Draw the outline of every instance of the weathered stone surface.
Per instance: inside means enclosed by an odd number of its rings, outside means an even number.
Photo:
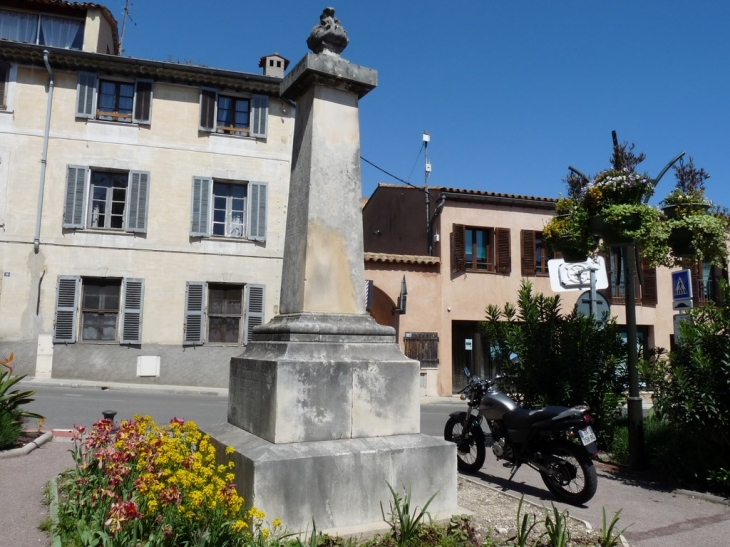
[[[429,509],[431,513],[457,513],[455,444],[423,435],[405,435],[307,443],[273,444],[229,424],[221,424],[208,431],[220,455],[228,445],[235,449],[236,479],[237,488],[248,506],[253,505],[264,510],[268,519],[286,516],[285,523],[291,532],[311,529],[313,517],[318,529],[330,529],[366,523],[382,524],[381,502],[387,513],[391,499],[388,484],[401,493],[410,485],[414,502],[421,504],[438,491]]]
[[[329,87],[336,90],[346,91],[354,94],[357,98],[361,98],[377,86],[377,71],[369,68],[354,64],[338,56],[309,53],[286,75],[280,86],[280,93],[282,98],[296,101],[308,90],[317,85]]]

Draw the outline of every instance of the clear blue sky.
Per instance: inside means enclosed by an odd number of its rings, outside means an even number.
[[[642,167],[653,177],[682,150],[712,175],[707,184],[707,197],[730,208],[730,2],[719,0],[692,2],[685,0],[469,0],[448,2],[433,0],[342,0],[328,4],[323,0],[132,0],[124,41],[124,55],[147,59],[188,61],[219,68],[258,73],[259,57],[276,51],[296,64],[307,51],[306,39],[326,5],[333,6],[351,41],[342,57],[378,71],[379,86],[360,101],[362,156],[401,178],[422,186],[424,179],[422,132],[429,131],[430,185],[552,197],[564,192],[563,180],[569,164],[590,175],[608,166],[611,149],[611,130],[616,129],[620,141],[634,142],[648,156]],[[363,194],[369,197],[378,182],[396,182],[363,162]],[[671,190],[675,182],[671,171],[661,180],[654,203]],[[99,0],[109,8],[121,24],[124,0]]]

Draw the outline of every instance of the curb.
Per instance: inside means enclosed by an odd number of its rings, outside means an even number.
[[[681,489],[677,489],[672,492],[675,494],[701,499],[704,501],[730,506],[730,498],[720,496],[702,492],[698,492],[689,490]]]
[[[49,483],[50,501],[49,511],[52,524],[52,526],[50,533],[51,543],[51,547],[62,547],[62,543],[60,535],[58,534],[59,514],[58,489],[57,480],[58,476],[53,476]]]
[[[41,446],[53,438],[53,431],[48,431],[33,441],[20,448],[10,450],[0,453],[0,459],[26,455],[35,449]]]

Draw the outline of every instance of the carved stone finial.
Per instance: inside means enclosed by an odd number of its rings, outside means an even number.
[[[307,41],[307,46],[316,54],[322,53],[335,55],[339,55],[346,47],[349,41],[347,33],[339,21],[335,16],[335,9],[331,7],[326,7],[320,17],[320,23],[314,26]]]

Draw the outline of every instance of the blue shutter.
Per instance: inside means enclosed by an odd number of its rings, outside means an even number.
[[[130,171],[129,178],[126,205],[125,207],[126,217],[125,225],[128,232],[133,232],[146,233],[147,229],[147,216],[149,193],[149,186],[150,174],[147,172],[135,171]]]
[[[64,210],[62,226],[65,228],[84,228],[84,216],[86,197],[86,183],[88,168],[81,166],[75,166],[69,165],[67,168],[67,175],[64,205]]]
[[[251,339],[253,328],[263,324],[264,319],[265,291],[265,285],[246,284],[245,289],[246,313],[244,331],[244,345],[248,344]]]
[[[252,119],[250,131],[250,136],[254,137],[267,138],[268,114],[269,97],[266,95],[252,95]]]
[[[142,317],[144,293],[144,279],[123,278],[123,304],[121,312],[122,319],[120,343],[135,344],[141,344],[142,321]]]
[[[265,241],[267,228],[267,183],[250,182],[248,185],[248,240]]]
[[[216,89],[205,88],[201,88],[200,100],[199,104],[200,108],[199,130],[203,131],[214,132],[215,130],[217,119],[217,99],[218,95]]]
[[[202,345],[204,341],[205,326],[204,322],[206,295],[206,286],[205,282],[187,282],[186,286],[185,305],[185,320],[184,329],[183,346],[198,345]]]
[[[193,177],[191,207],[191,224],[190,235],[197,237],[210,237],[210,208],[212,189],[212,179],[204,177]]]
[[[83,72],[78,72],[77,90],[76,117],[83,118],[95,118],[96,99],[97,77],[95,73]]]
[[[62,276],[57,277],[56,296],[56,302],[53,343],[75,343],[77,332],[77,311],[81,285],[81,278],[78,276]]]
[[[133,122],[141,124],[151,124],[151,112],[153,93],[153,80],[149,79],[137,79],[135,83],[135,90],[133,110]]]

